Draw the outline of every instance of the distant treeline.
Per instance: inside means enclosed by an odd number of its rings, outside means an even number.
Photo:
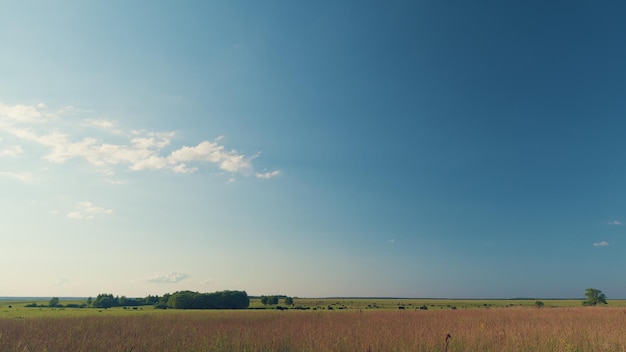
[[[202,293],[190,291],[178,291],[171,294],[165,294],[162,296],[148,296],[144,298],[137,298],[115,297],[111,294],[102,294],[98,295],[91,305],[98,308],[107,308],[119,306],[138,306],[151,305],[159,309],[165,309],[169,308],[178,309],[239,309],[248,308],[249,304],[249,297],[245,291],[222,291],[210,293]]]
[[[241,309],[248,308],[250,301],[246,291],[223,291],[211,293],[203,293],[188,291],[179,291],[170,295],[168,294],[164,295],[155,307],[156,308],[192,309]]]
[[[147,306],[153,306],[158,309],[165,309],[169,308],[178,309],[239,309],[248,308],[250,301],[246,291],[222,291],[211,293],[203,293],[188,291],[178,291],[172,294],[165,294],[162,296],[148,296],[144,298],[130,298],[123,296],[115,296],[112,294],[100,294],[93,300],[90,296],[84,304],[71,304],[61,305],[58,297],[53,297],[47,305],[38,305],[34,303],[25,306],[27,307],[52,307],[83,308],[88,307],[101,308]]]

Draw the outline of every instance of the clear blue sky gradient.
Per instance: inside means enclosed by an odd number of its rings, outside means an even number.
[[[0,12],[0,244],[0,296],[93,296],[104,292],[139,297],[187,289],[207,292],[238,288],[255,295],[280,293],[295,296],[381,296],[470,298],[581,297],[588,286],[600,289],[610,298],[626,298],[626,163],[626,44],[625,4],[621,2],[383,1],[64,1],[8,1]]]

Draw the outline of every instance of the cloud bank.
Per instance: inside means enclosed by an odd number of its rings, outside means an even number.
[[[254,172],[252,161],[259,155],[247,156],[218,143],[223,137],[219,137],[213,141],[204,141],[192,146],[184,145],[167,153],[167,149],[170,145],[176,132],[126,131],[118,128],[113,121],[88,119],[82,121],[77,125],[97,130],[93,135],[75,137],[61,130],[57,122],[65,116],[86,112],[71,106],[52,112],[43,104],[33,105],[15,105],[11,106],[0,103],[0,130],[5,132],[25,142],[31,142],[47,148],[48,152],[43,158],[52,163],[60,164],[72,159],[83,159],[100,171],[111,175],[114,167],[122,165],[133,171],[152,170],[167,170],[177,173],[192,173],[198,171],[197,164],[206,163],[213,164],[225,172],[266,179],[280,175],[280,171]],[[22,146],[12,146],[0,150],[0,156],[16,156],[25,152]],[[116,142],[108,142],[101,136],[106,133],[114,138]]]
[[[609,244],[609,243],[605,241],[601,241],[601,242],[594,243],[593,246],[595,247],[599,247],[608,246]]]

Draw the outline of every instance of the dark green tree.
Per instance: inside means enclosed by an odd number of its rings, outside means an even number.
[[[59,298],[57,297],[52,297],[49,302],[48,305],[48,307],[59,307],[61,306],[59,302],[60,302]]]
[[[180,309],[189,309],[194,308],[194,301],[197,295],[197,293],[190,291],[180,291],[176,292],[169,297],[167,304],[169,308]]]
[[[160,299],[158,295],[154,296],[148,295],[150,296],[148,296],[144,298],[137,298],[136,301],[137,301],[139,305],[153,305],[159,302],[159,298]]]
[[[138,306],[139,304],[139,303],[136,299],[125,297],[127,296],[121,296],[120,298],[119,296],[118,302],[119,306]]]
[[[118,305],[118,300],[111,294],[99,294],[93,302],[93,306],[97,308],[110,308]]]
[[[171,294],[167,293],[160,297],[158,301],[153,304],[155,308],[160,309],[167,309],[168,307],[169,298],[171,297]]]
[[[535,302],[535,306],[538,308],[542,308],[544,306],[544,302],[539,300],[536,300]]]
[[[248,308],[250,301],[246,291],[230,291],[228,290],[220,292],[222,299],[222,303],[224,308],[235,309],[241,309]]]
[[[585,306],[596,306],[598,303],[607,304],[606,297],[606,295],[599,290],[594,288],[587,288],[585,294],[585,295],[588,299],[582,303]]]
[[[284,301],[286,305],[293,305],[293,298],[289,297],[285,297]]]

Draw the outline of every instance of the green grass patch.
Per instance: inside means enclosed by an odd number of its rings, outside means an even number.
[[[535,307],[535,299],[494,300],[484,299],[414,299],[392,298],[294,298],[294,304],[288,306],[281,300],[278,306],[286,307],[292,310],[297,309],[323,311],[349,311],[408,310],[422,310],[419,308],[425,307],[429,310],[472,309],[497,309],[519,307]],[[48,300],[30,300],[12,300],[0,301],[0,318],[60,317],[100,315],[115,315],[166,314],[173,311],[180,311],[171,309],[163,310],[155,309],[151,306],[127,307],[118,307],[106,309],[89,307],[81,308],[57,307],[59,308],[39,307],[47,304]],[[544,303],[543,309],[555,307],[581,307],[583,300],[538,299]],[[276,310],[277,305],[263,305],[258,298],[251,298],[250,303],[250,310],[264,309],[269,310]],[[626,300],[608,300],[608,307],[626,307]],[[60,300],[62,305],[74,304],[80,305],[86,301],[74,300]],[[24,306],[35,303],[38,307],[25,307]]]

